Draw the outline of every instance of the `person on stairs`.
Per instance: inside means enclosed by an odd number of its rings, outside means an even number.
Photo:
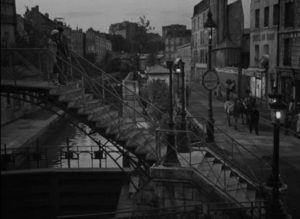
[[[58,78],[57,61],[57,57],[58,43],[57,45],[59,35],[59,31],[56,29],[55,29],[51,31],[50,36],[47,43],[47,47],[49,50],[49,67],[48,71],[51,72],[49,76],[50,81],[55,85],[58,85]]]

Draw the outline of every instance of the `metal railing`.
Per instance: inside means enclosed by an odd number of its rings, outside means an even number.
[[[67,219],[72,218],[76,219],[95,218],[120,218],[125,219],[129,218],[144,219],[152,218],[167,219],[187,219],[210,218],[214,218],[225,219],[230,218],[234,219],[263,218],[263,209],[262,204],[258,204],[253,202],[246,203],[248,207],[237,207],[232,205],[232,203],[224,203],[220,202],[216,203],[202,202],[201,203],[192,205],[175,206],[162,208],[154,208],[143,210],[137,209],[133,210],[129,208],[127,209],[121,209],[117,211],[85,214],[70,215],[66,215],[58,216],[57,219]],[[255,215],[255,212],[259,212],[259,214]],[[246,211],[250,214],[245,214]]]
[[[98,145],[85,146],[70,144],[67,137],[65,146],[51,145],[46,145],[40,144],[38,140],[36,142],[36,146],[17,148],[9,148],[4,144],[1,150],[1,170],[29,169],[46,168],[119,168],[114,162],[118,162],[123,168],[123,154],[112,145],[108,146],[101,143]]]

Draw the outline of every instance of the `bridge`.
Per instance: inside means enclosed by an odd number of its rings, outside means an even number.
[[[215,209],[219,213],[231,215],[235,218],[260,218],[264,213],[264,194],[262,190],[262,181],[256,171],[248,167],[242,157],[244,153],[249,153],[240,145],[236,144],[230,151],[214,144],[204,142],[206,121],[200,124],[191,115],[188,117],[189,129],[184,131],[190,140],[187,152],[181,152],[168,141],[167,135],[171,133],[176,137],[183,131],[164,129],[159,118],[166,118],[165,113],[143,98],[131,87],[119,81],[82,57],[73,52],[70,60],[59,58],[67,69],[60,71],[67,81],[66,85],[57,86],[50,82],[51,63],[49,59],[53,54],[46,49],[1,49],[1,97],[8,99],[12,98],[31,103],[55,113],[57,108],[64,111],[68,115],[69,121],[77,127],[94,141],[105,154],[115,161],[119,169],[121,176],[126,176],[126,182],[134,189],[132,201],[146,206],[150,213],[143,212],[139,215],[153,215],[156,209],[179,208],[186,207],[176,214],[181,214],[205,215]],[[10,184],[14,176],[19,179],[22,174],[26,174],[26,178],[36,178],[39,174],[47,177],[52,171],[44,169],[29,175],[32,170],[25,170],[17,172],[1,171],[1,177],[9,192],[14,190],[14,184]],[[55,206],[56,212],[48,218],[67,218],[71,214],[101,213],[101,207],[97,206],[89,211],[63,211],[63,205]],[[105,148],[108,143],[112,144],[127,162],[125,166],[118,163]],[[179,161],[179,166],[163,166],[165,158],[174,151]],[[34,208],[32,203],[31,219],[46,214]],[[264,162],[252,155],[253,159],[262,170],[267,170]],[[14,200],[10,199],[9,211],[14,212],[18,211],[19,205],[14,205]],[[101,143],[94,137],[93,133],[98,133],[106,139],[106,144]],[[80,128],[79,123],[87,125],[93,131],[87,132]],[[10,154],[2,152],[1,160],[7,161]],[[98,170],[99,177],[92,182],[99,181],[104,171]],[[225,204],[219,212],[216,203]],[[26,192],[22,191],[20,199],[26,197]],[[177,146],[184,143],[177,137]],[[201,206],[202,211],[194,211],[195,207]],[[86,174],[96,172],[86,168]],[[72,173],[79,174],[75,171],[67,171],[71,178]],[[38,180],[32,180],[33,185],[39,184]],[[124,218],[134,213],[129,211]],[[4,217],[11,218],[9,212]],[[124,99],[124,92],[129,98]],[[5,199],[11,195],[6,193]],[[100,214],[96,214],[97,218],[101,218]],[[125,184],[120,183],[119,189]],[[238,156],[232,156],[238,151]],[[75,218],[74,214],[68,218]],[[118,180],[112,176],[113,181]]]

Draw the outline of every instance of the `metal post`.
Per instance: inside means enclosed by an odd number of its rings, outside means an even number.
[[[102,159],[99,159],[99,168],[102,168]],[[99,145],[101,145],[101,141],[99,141],[98,146],[99,147],[98,150],[100,151],[101,150],[101,146]]]
[[[70,156],[69,143],[69,137],[66,138],[67,150],[67,156],[68,164],[68,168],[70,168]]]
[[[3,170],[8,170],[8,161],[7,150],[7,146],[8,145],[4,144],[4,153],[3,162],[4,164],[3,167],[4,165]]]
[[[273,154],[272,169],[272,173],[266,185],[272,188],[272,192],[271,199],[269,205],[270,206],[267,206],[266,218],[271,219],[281,219],[288,218],[288,216],[286,213],[284,209],[283,204],[280,198],[280,193],[279,189],[285,187],[281,181],[280,182],[279,173],[279,148],[280,126],[280,122],[278,118],[277,120],[274,124],[273,137]]]
[[[182,94],[181,99],[181,103],[182,107],[181,111],[181,130],[185,132],[181,134],[182,138],[181,144],[178,149],[179,149],[180,152],[187,152],[189,151],[188,136],[186,132],[187,129],[186,124],[186,91],[185,80],[185,76],[184,67],[185,63],[181,61],[180,63],[181,75],[181,80],[182,85],[181,94]]]
[[[36,156],[37,168],[39,168],[39,157],[40,159],[39,155],[40,151],[39,153],[39,141],[37,138],[36,145]]]
[[[207,142],[214,142],[214,122],[213,118],[212,103],[212,90],[209,90],[208,107],[208,115],[209,119],[207,122]],[[212,45],[212,28],[210,28],[209,38],[208,53],[208,70],[211,70],[212,68],[212,63],[211,59],[212,53],[211,55]]]
[[[174,132],[174,127],[175,127],[173,115],[173,82],[172,84],[173,76],[173,68],[172,70],[173,62],[171,61],[167,61],[167,65],[169,69],[169,130],[167,138],[168,140],[167,148],[166,157],[163,163],[164,166],[179,166],[179,163],[176,152],[174,149],[176,148],[176,144]]]
[[[276,64],[277,68],[276,72],[276,76],[275,81],[276,86],[275,90],[277,94],[278,92],[278,88],[279,84],[278,86],[279,78],[279,68],[278,70],[280,63],[280,22],[281,12],[280,14],[281,10],[281,0],[278,0],[278,17],[277,24],[278,22],[277,31],[277,49]]]

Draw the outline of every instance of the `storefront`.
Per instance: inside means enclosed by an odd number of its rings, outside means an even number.
[[[251,96],[261,100],[262,101],[267,101],[267,97],[266,78],[266,74],[265,69],[261,68],[249,68],[243,70],[243,74],[244,76],[248,76],[250,78],[250,82],[249,87]]]
[[[283,96],[284,101],[288,102],[291,100],[295,100],[296,111],[300,113],[300,68],[280,68],[279,71],[279,90],[280,92]]]

